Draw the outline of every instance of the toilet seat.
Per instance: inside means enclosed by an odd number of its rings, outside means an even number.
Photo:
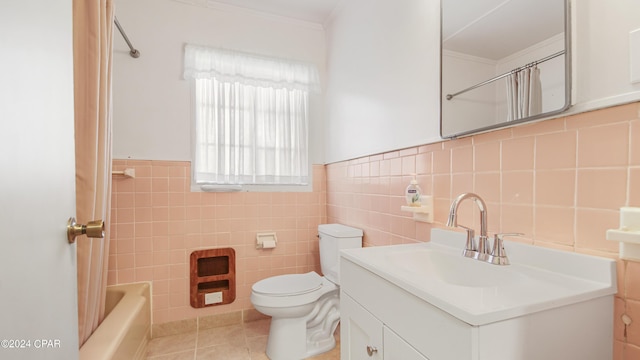
[[[275,276],[259,281],[251,287],[254,292],[269,296],[291,296],[300,295],[312,292],[319,289],[322,285],[322,277],[313,271],[305,274],[290,274]]]
[[[339,287],[330,281],[314,272],[303,274],[293,274],[281,275],[267,278],[257,282],[252,286],[251,297],[253,306],[276,308],[284,308],[309,305],[315,302],[323,295],[333,291],[338,291]]]

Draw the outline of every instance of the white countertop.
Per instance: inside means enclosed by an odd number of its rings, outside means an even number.
[[[512,265],[494,265],[463,257],[461,253],[464,246],[465,234],[439,229],[433,229],[431,242],[405,245],[383,246],[343,250],[340,256],[361,266],[412,294],[471,325],[482,325],[605,296],[616,294],[616,269],[615,260],[505,241],[504,247]]]

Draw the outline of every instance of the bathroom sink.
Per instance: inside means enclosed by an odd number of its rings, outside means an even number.
[[[343,250],[341,254],[344,259],[357,264],[395,285],[471,325],[480,325],[503,320],[616,293],[616,272],[614,260],[505,241],[505,249],[512,265],[495,265],[462,256],[466,235],[457,232],[433,228],[430,242],[422,243]]]
[[[412,251],[397,250],[388,252],[386,256],[390,264],[410,273],[432,277],[447,284],[466,287],[491,287],[506,286],[522,279],[522,274],[509,269],[463,257],[459,254],[453,254],[443,251],[439,251],[432,249],[412,249]]]

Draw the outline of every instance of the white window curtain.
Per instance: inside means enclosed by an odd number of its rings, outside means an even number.
[[[194,81],[195,110],[194,163],[194,182],[198,184],[246,184],[303,185],[309,183],[308,138],[309,93],[318,91],[319,85],[317,68],[307,64],[218,49],[187,45],[185,49],[185,66],[184,77]]]

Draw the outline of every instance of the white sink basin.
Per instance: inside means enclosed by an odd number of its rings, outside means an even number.
[[[451,254],[447,252],[424,248],[408,250],[395,249],[385,254],[391,265],[403,270],[419,275],[425,274],[450,285],[469,287],[489,287],[506,286],[523,279],[523,274],[504,268],[464,257],[459,254]]]
[[[429,243],[375,247],[343,250],[342,256],[439,308],[472,325],[481,325],[609,295],[616,294],[616,273],[614,260],[505,241],[505,250],[512,265],[494,265],[461,256],[466,236],[457,232],[434,229]]]

